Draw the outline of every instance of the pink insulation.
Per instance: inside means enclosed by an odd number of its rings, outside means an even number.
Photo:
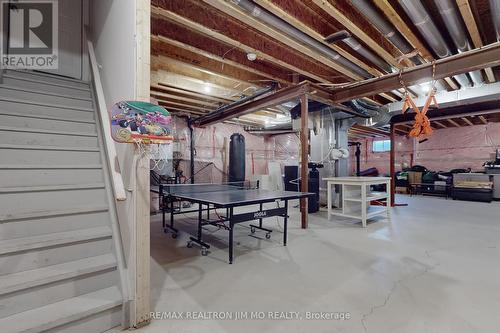
[[[268,137],[253,135],[248,133],[240,126],[228,124],[216,124],[202,128],[195,127],[194,132],[195,148],[196,152],[195,159],[195,173],[212,162],[213,163],[195,175],[196,182],[220,182],[224,180],[223,163],[223,152],[224,138],[227,138],[227,153],[229,149],[230,136],[234,133],[240,133],[245,137],[246,159],[246,179],[250,179],[255,175],[262,175],[268,173],[268,161],[279,161],[283,167],[288,161],[296,161],[298,154],[298,144],[299,140],[295,134],[283,135]],[[179,150],[182,154],[180,168],[184,171],[184,175],[189,179],[189,160],[190,134],[185,120],[181,118],[176,118],[174,124],[174,135],[179,141]],[[226,160],[229,161],[229,155]]]
[[[447,171],[457,168],[471,168],[474,172],[483,170],[482,164],[486,161],[493,159],[492,155],[496,149],[500,147],[500,123],[489,123],[485,125],[466,126],[458,128],[450,128],[435,130],[426,142],[419,143],[410,138],[397,135],[396,164],[396,170],[401,170],[403,166],[422,165],[433,171]],[[389,174],[390,160],[389,152],[377,153],[372,152],[372,139],[362,141],[361,166],[362,170],[375,166],[381,174]],[[355,163],[354,148],[351,147],[350,165],[349,169],[354,175],[355,169]]]

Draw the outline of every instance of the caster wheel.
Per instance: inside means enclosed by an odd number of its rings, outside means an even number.
[[[187,248],[192,248],[193,246],[192,242],[188,241],[190,242],[187,242],[187,246],[186,244]]]
[[[172,233],[171,236],[173,239],[176,239],[178,235],[177,233]]]
[[[204,248],[201,250],[201,255],[203,256],[207,256],[208,254],[208,249]]]
[[[267,238],[265,239],[270,239],[271,238],[271,234],[270,233],[266,233],[265,237]]]
[[[252,234],[255,233],[255,228],[253,227],[251,227],[251,232]]]

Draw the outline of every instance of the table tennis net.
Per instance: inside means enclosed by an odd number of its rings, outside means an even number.
[[[166,193],[173,194],[200,193],[217,192],[221,192],[238,190],[242,190],[259,189],[259,181],[241,181],[239,182],[217,183],[209,183],[187,184],[175,184],[163,185],[164,190]]]

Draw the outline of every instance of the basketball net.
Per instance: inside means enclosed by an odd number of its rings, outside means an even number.
[[[169,142],[161,143],[144,143],[144,141],[140,139],[135,139],[134,143],[139,154],[140,158],[147,158],[150,162],[150,169],[156,171],[161,171],[166,167],[168,162],[167,159],[168,148]]]

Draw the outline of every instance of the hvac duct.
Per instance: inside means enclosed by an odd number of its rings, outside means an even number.
[[[439,58],[443,58],[452,55],[437,27],[432,20],[421,2],[422,1],[408,0],[399,0],[399,2],[412,21]],[[470,87],[471,85],[466,74],[455,75],[454,77],[462,87]]]
[[[500,41],[500,0],[489,0],[490,8],[495,28],[497,41]]]
[[[368,1],[364,0],[356,0],[351,2],[353,6],[357,8],[359,12],[363,14],[372,24],[404,54],[408,54],[412,52],[413,48],[406,40],[399,31],[395,30],[393,26],[386,21],[373,7]],[[411,58],[414,63],[418,65],[423,63],[420,56],[415,56]]]
[[[279,30],[302,43],[319,51],[323,54],[330,58],[335,62],[364,78],[370,78],[373,76],[365,70],[349,60],[343,57],[338,53],[304,33],[294,27],[285,21],[281,19],[249,0],[232,0],[236,4],[246,12],[259,19],[263,22]]]
[[[459,52],[469,51],[471,47],[466,34],[465,29],[461,20],[459,17],[451,0],[434,0],[435,3],[445,23],[454,43],[457,48]],[[480,71],[475,71],[469,73],[475,85],[480,85],[484,83],[482,76]]]
[[[373,53],[362,46],[358,41],[351,37],[347,38],[342,41],[345,43],[354,50],[374,64],[385,71],[385,72],[389,73],[393,72],[391,66]]]

